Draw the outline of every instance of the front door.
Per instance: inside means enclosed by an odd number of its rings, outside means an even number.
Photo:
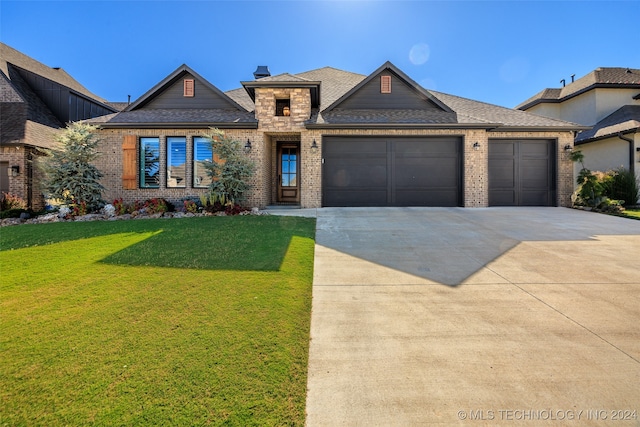
[[[299,143],[278,143],[278,184],[277,186],[278,202],[283,203],[300,203],[300,182],[299,171],[300,167],[299,156]]]

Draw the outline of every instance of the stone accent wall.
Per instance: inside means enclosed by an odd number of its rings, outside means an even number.
[[[259,130],[267,132],[287,132],[304,130],[304,122],[310,118],[311,110],[311,101],[310,90],[307,88],[255,88],[255,105],[256,117],[259,121]],[[276,116],[276,99],[290,99],[290,116],[286,117],[282,116]]]

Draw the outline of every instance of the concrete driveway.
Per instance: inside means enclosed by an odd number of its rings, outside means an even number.
[[[564,208],[328,208],[318,209],[307,404],[307,426],[510,425],[589,425],[640,426],[640,222]]]

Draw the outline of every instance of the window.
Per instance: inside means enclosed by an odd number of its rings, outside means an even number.
[[[288,99],[276,99],[276,116],[290,116],[290,100]]]
[[[178,188],[186,188],[186,137],[167,137],[167,187]]]
[[[183,92],[183,96],[186,97],[194,97],[194,88],[195,84],[194,79],[185,79],[183,82],[183,88],[184,88]]]
[[[160,145],[159,138],[155,137],[140,137],[140,188],[159,188],[160,180],[159,168],[160,166]]]
[[[213,158],[213,154],[211,144],[207,138],[201,137],[194,137],[193,142],[193,187],[208,187],[211,182],[211,178],[208,174],[203,162],[211,162]]]

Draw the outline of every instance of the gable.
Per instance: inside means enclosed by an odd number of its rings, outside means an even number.
[[[440,111],[446,111],[434,102],[421,93],[413,86],[391,70],[387,68],[366,81],[363,85],[341,102],[333,107],[335,108],[348,109],[380,109],[391,110],[398,109],[419,110],[430,109]]]
[[[159,91],[149,100],[145,103],[143,108],[156,109],[223,109],[238,108],[225,97],[211,89],[208,85],[189,72],[185,72],[176,78],[165,87]],[[186,88],[193,91],[189,93],[185,93],[185,80],[189,81],[193,81],[193,86],[187,83]]]

